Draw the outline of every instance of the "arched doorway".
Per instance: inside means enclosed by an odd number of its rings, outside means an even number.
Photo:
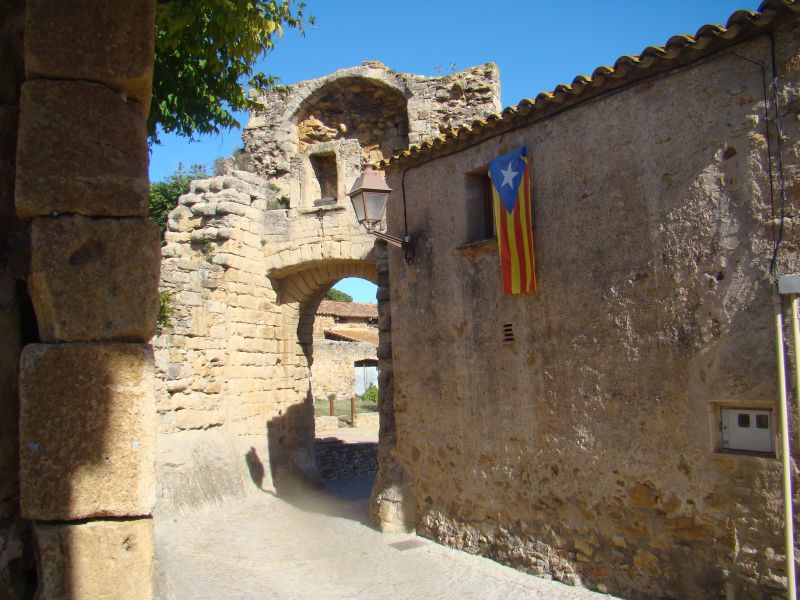
[[[292,394],[296,400],[286,410],[268,421],[267,431],[272,481],[279,492],[303,483],[319,484],[321,480],[315,457],[314,389],[313,375],[315,331],[314,325],[318,308],[328,290],[343,277],[357,277],[377,284],[377,263],[369,260],[340,260],[336,261],[316,261],[294,266],[288,274],[274,270],[271,276],[284,316],[283,332],[286,338],[283,362],[292,366]],[[381,333],[376,326],[377,339],[375,361]]]
[[[368,280],[353,278],[348,278],[338,281],[319,303],[313,325],[313,355],[310,359],[312,386],[315,405],[315,422],[317,439],[323,430],[332,436],[340,426],[354,427],[377,426],[378,372],[377,348],[379,343],[378,308],[376,301],[377,286]],[[344,288],[350,289],[353,295],[343,292]]]

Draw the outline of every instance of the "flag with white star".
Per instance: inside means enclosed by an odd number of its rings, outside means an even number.
[[[493,208],[497,233],[504,293],[508,294],[531,293],[536,289],[530,178],[527,149],[523,146],[517,150],[494,159],[489,164],[489,175],[492,182]]]

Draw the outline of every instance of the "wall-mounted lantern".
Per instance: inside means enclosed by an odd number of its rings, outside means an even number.
[[[358,222],[362,224],[369,233],[393,245],[404,249],[406,262],[410,263],[413,258],[414,245],[412,237],[407,234],[402,238],[395,237],[379,230],[386,213],[386,203],[392,190],[381,176],[373,170],[372,166],[367,165],[362,173],[355,181],[348,195],[353,205]]]

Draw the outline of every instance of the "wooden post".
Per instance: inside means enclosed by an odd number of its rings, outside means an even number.
[[[356,426],[355,418],[356,412],[356,400],[355,396],[351,396],[351,426],[354,427]]]
[[[331,395],[330,397],[329,395],[329,410],[330,416],[335,416],[335,405],[334,407],[335,401],[335,396]]]

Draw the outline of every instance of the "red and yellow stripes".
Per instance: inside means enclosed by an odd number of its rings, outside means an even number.
[[[500,259],[504,294],[532,293],[536,291],[535,262],[533,239],[530,177],[527,156],[518,193],[518,200],[513,211],[509,214],[504,206],[494,185],[492,187],[494,213],[497,230]]]

